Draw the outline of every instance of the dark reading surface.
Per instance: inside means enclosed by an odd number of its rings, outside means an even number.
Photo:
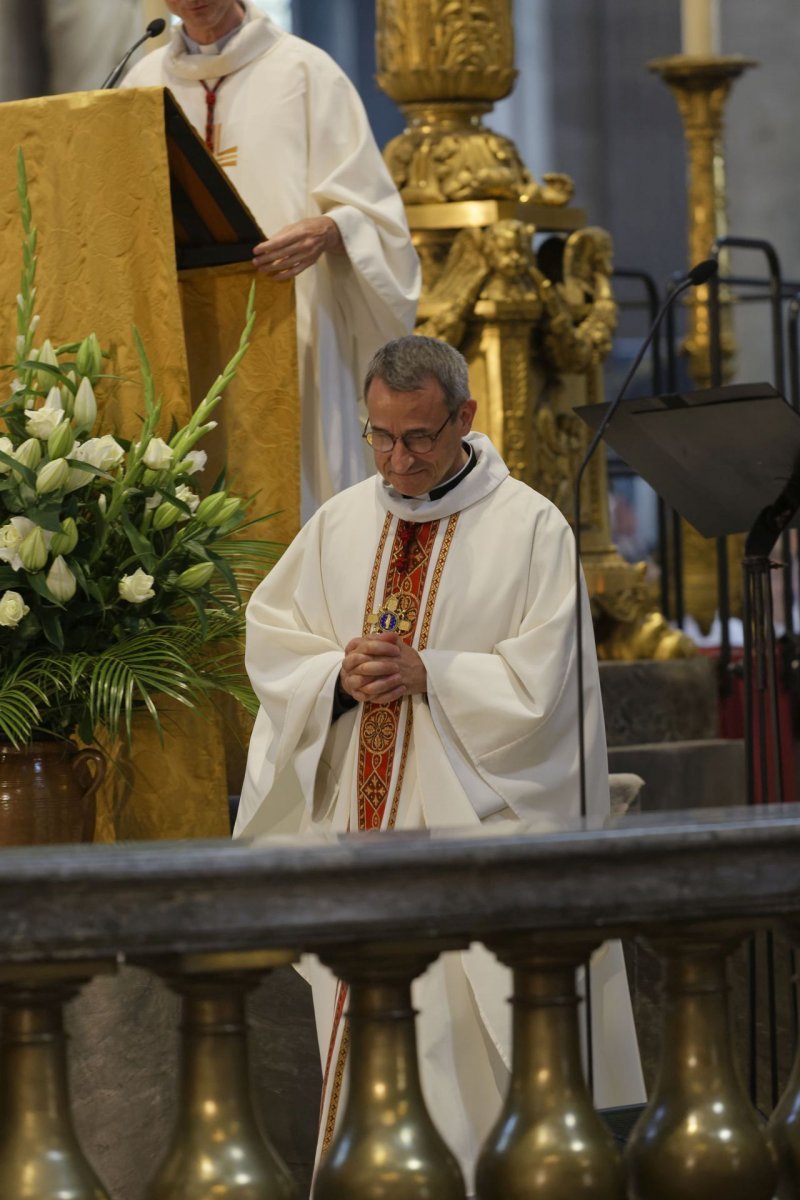
[[[800,415],[769,383],[745,384],[621,401],[603,437],[634,471],[704,536],[713,537],[749,531],[764,508],[775,502],[792,476],[800,469]],[[598,428],[610,405],[582,406],[574,410],[594,431]]]

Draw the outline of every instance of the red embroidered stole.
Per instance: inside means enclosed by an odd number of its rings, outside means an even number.
[[[358,830],[394,829],[413,724],[413,711],[408,696],[388,703],[367,703],[363,705],[359,730],[357,789]],[[376,614],[375,603],[377,584],[392,518],[388,513],[381,534],[370,581],[363,625],[363,636],[378,630],[399,632],[402,640],[410,646],[414,641],[431,558],[439,527],[439,521],[416,524],[399,519],[392,546],[383,592],[383,601]],[[417,643],[417,649],[424,649],[427,645],[434,604],[446,558],[454,535],[458,514],[454,514],[449,520],[433,574]],[[338,1051],[321,1149],[324,1154],[332,1141],[344,1075],[349,1039],[346,1025]],[[324,1071],[320,1120],[322,1124],[331,1068],[348,989],[340,982],[337,989],[331,1037]],[[392,783],[402,709],[407,702],[407,711],[399,762],[393,788]]]

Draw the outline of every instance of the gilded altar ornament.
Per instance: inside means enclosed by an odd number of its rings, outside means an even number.
[[[772,1200],[777,1174],[774,1157],[736,1069],[731,1040],[726,962],[738,943],[729,933],[689,933],[655,939],[650,944],[658,954],[664,967],[661,1057],[656,1085],[626,1147],[629,1200],[707,1200],[710,1195],[732,1200]]]
[[[114,963],[90,962],[61,965],[0,968],[0,1005],[2,1009],[2,1034],[0,1038],[0,1195],[7,1199],[28,1197],[47,1200],[107,1200],[107,1193],[81,1151],[71,1116],[62,1008],[93,975],[114,972]]]
[[[514,984],[511,1080],[501,1113],[479,1156],[476,1174],[476,1193],[480,1200],[528,1200],[536,1195],[556,1200],[625,1200],[625,1183],[621,1158],[610,1132],[596,1112],[582,1072],[575,969],[590,956],[596,944],[555,945],[521,937],[496,952],[502,961],[513,969]]]
[[[403,198],[423,277],[417,332],[444,339],[462,350],[469,364],[472,393],[478,404],[475,426],[490,437],[512,473],[553,500],[570,519],[574,475],[588,442],[586,426],[571,412],[574,406],[602,400],[601,369],[612,343],[617,314],[610,281],[612,245],[607,231],[587,226],[583,212],[571,206],[574,186],[569,176],[555,172],[534,180],[511,141],[484,126],[482,118],[513,86],[515,74],[511,0],[377,0],[378,84],[403,109],[408,127],[384,149],[387,165]],[[585,476],[584,565],[598,632],[615,635],[614,652],[631,658],[646,644],[662,656],[692,653],[695,647],[682,635],[673,636],[662,617],[659,627],[651,618],[656,605],[643,583],[644,565],[625,563],[611,541],[604,456],[597,454]]]
[[[146,1194],[146,1200],[253,1200],[295,1200],[296,1192],[291,1176],[261,1128],[253,1104],[248,1064],[245,1012],[245,999],[269,969],[292,962],[297,957],[292,951],[256,951],[189,956],[163,964],[148,964],[163,972],[168,985],[182,997],[181,1073],[178,1118],[169,1150]]]
[[[411,981],[436,957],[436,948],[365,946],[340,958],[332,952],[326,960],[334,972],[349,984],[347,1083],[347,1097],[335,1136],[318,1169],[314,1189],[315,1200],[411,1200],[416,1197],[440,1200],[465,1200],[465,1187],[459,1166],[430,1119],[422,1094],[418,1068],[414,1011],[411,1005]]]

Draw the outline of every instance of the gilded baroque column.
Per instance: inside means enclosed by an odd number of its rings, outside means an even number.
[[[585,212],[571,205],[573,182],[558,172],[533,179],[512,141],[485,126],[482,118],[511,90],[515,77],[511,0],[377,0],[378,83],[406,114],[407,128],[385,148],[386,161],[402,196],[424,271],[417,332],[440,337],[459,347],[469,362],[472,392],[478,403],[476,426],[489,435],[514,475],[549,497],[571,520],[573,480],[589,439],[585,424],[572,412],[574,406],[602,400],[601,368],[612,342],[617,313],[611,287],[611,239],[604,230],[587,226]],[[586,474],[582,499],[584,563],[601,655],[608,657],[671,657],[692,651],[688,640],[668,629],[644,583],[644,564],[625,563],[611,541],[605,458],[598,453]]]

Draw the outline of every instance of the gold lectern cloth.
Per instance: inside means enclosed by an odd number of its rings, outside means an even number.
[[[40,231],[36,310],[41,314],[40,334],[57,344],[78,339],[93,331],[112,355],[107,371],[122,378],[105,392],[104,426],[125,436],[136,435],[143,409],[140,376],[131,327],[139,328],[164,405],[161,433],[167,435],[173,419],[181,424],[238,343],[252,271],[247,265],[187,272],[179,282],[175,255],[162,95],[161,91],[88,92],[3,104],[0,131],[0,309],[6,316],[0,361],[13,360],[15,297],[19,286],[22,234],[16,190],[16,148],[24,149],[34,223]],[[259,493],[254,507],[260,514],[281,509],[281,515],[257,528],[265,538],[288,541],[299,525],[299,429],[293,287],[257,278],[258,317],[249,353],[219,409],[220,428],[204,444],[211,461],[204,478],[209,485],[227,450],[230,482],[239,493]],[[111,769],[98,806],[98,840],[150,837],[224,836],[228,833],[226,761],[219,721],[206,724],[198,714],[170,709],[165,718],[165,746],[145,719],[139,717],[128,772]]]

